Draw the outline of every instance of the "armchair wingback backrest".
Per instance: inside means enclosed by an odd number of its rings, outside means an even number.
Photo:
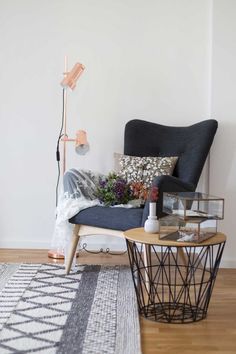
[[[178,178],[193,185],[193,189],[195,189],[202,171],[206,159],[213,141],[218,125],[217,120],[209,119],[187,127],[182,127],[166,126],[141,120],[131,120],[126,124],[125,131],[124,152],[126,155],[137,156],[179,156],[173,175]]]

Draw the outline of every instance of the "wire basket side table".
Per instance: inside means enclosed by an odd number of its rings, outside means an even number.
[[[126,240],[130,264],[140,315],[151,320],[168,323],[190,323],[204,319],[207,315],[208,308],[220,263],[226,240],[226,236],[222,233],[218,233],[213,237],[201,243],[180,242],[160,239],[160,234],[146,234],[142,228],[129,230],[124,233]]]

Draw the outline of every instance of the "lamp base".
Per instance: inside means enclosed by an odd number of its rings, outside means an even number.
[[[64,253],[61,253],[55,250],[49,250],[48,252],[48,256],[49,258],[58,259],[63,259],[65,258]],[[79,253],[77,250],[76,254],[76,258],[79,257]]]

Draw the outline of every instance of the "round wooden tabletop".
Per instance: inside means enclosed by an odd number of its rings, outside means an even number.
[[[136,242],[145,244],[161,246],[187,247],[189,246],[194,247],[213,245],[222,243],[226,241],[226,236],[222,233],[218,232],[215,236],[211,237],[204,241],[198,243],[194,242],[182,242],[165,239],[161,239],[163,237],[169,233],[171,233],[171,227],[167,227],[162,229],[160,233],[152,234],[144,232],[144,228],[136,228],[128,230],[124,232],[124,237],[128,240],[132,242]]]

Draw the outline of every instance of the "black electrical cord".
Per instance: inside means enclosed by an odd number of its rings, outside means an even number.
[[[57,141],[56,150],[56,158],[58,170],[58,174],[56,186],[56,208],[58,204],[58,190],[60,178],[61,173],[60,172],[60,151],[59,147],[60,143],[60,140],[63,135],[62,133],[64,126],[64,110],[65,94],[65,90],[63,87],[62,96],[62,117],[61,126],[59,134]]]

